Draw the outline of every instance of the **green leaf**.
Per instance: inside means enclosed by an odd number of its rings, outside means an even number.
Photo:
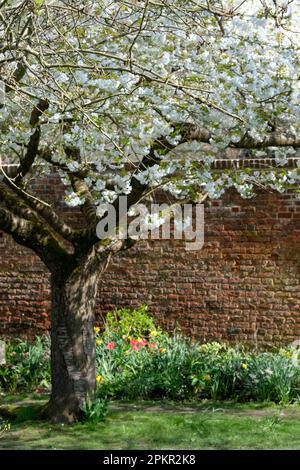
[[[44,2],[44,0],[34,0],[34,2],[37,8],[41,8]]]

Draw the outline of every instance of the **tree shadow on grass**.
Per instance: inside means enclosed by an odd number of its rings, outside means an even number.
[[[121,449],[125,450],[142,449],[213,449],[300,448],[300,422],[297,418],[300,408],[295,406],[281,408],[276,406],[266,407],[247,405],[222,407],[222,403],[206,403],[199,407],[188,407],[186,414],[182,405],[178,406],[165,403],[156,403],[151,408],[151,403],[141,404],[127,403],[125,409],[111,407],[106,421],[97,423],[78,423],[72,426],[55,425],[39,420],[42,402],[28,404],[24,403],[18,405],[14,420],[11,420],[11,430],[6,432],[0,440],[0,448],[13,450],[22,449],[49,449],[58,450],[79,449],[86,450],[90,449],[107,450]]]

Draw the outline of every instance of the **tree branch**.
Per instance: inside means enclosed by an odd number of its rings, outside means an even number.
[[[12,236],[15,241],[20,244],[31,249],[40,256],[40,257],[51,271],[55,270],[59,266],[63,265],[67,262],[72,263],[72,257],[61,243],[44,227],[40,225],[34,224],[12,213],[7,209],[0,207],[0,229]]]
[[[78,236],[75,230],[62,220],[50,206],[45,204],[41,201],[36,198],[31,197],[31,195],[24,191],[19,187],[11,183],[10,179],[6,178],[5,182],[12,192],[18,196],[25,204],[30,209],[40,216],[50,227],[53,230],[59,235],[64,238],[68,241],[72,243]],[[17,199],[15,205],[16,208],[19,202]]]
[[[38,222],[38,218],[37,214],[33,211],[21,201],[16,198],[6,189],[0,184],[0,204],[5,205],[5,207],[18,216],[32,222]]]
[[[27,151],[25,157],[21,162],[17,170],[17,175],[14,182],[18,185],[20,184],[23,178],[30,170],[34,162],[38,152],[39,142],[40,142],[41,130],[39,123],[39,119],[48,108],[49,104],[48,100],[41,99],[38,103],[33,109],[30,118],[30,124],[35,130],[30,137],[29,142],[27,146]]]
[[[232,148],[247,149],[258,149],[270,147],[289,147],[300,148],[300,137],[282,130],[278,130],[270,133],[259,140],[254,139],[247,134],[238,142],[231,142],[228,147]],[[207,129],[198,127],[196,125],[189,123],[180,124],[179,122],[172,125],[178,128],[182,136],[180,143],[184,143],[193,140],[205,143],[209,143],[211,138],[213,137],[212,133]]]
[[[293,135],[292,133],[286,133],[282,131],[275,131],[262,138],[262,140],[260,141],[254,139],[248,135],[242,138],[237,144],[232,146],[237,148],[254,149],[258,149],[270,147],[289,147],[300,148],[300,136]]]
[[[91,194],[88,187],[84,181],[80,176],[79,173],[74,172],[70,172],[69,177],[74,191],[79,197],[83,197],[85,200],[84,204],[80,206],[80,208],[88,223],[94,226],[97,222],[97,214],[95,205]],[[65,148],[65,152],[67,156],[72,158],[74,161],[81,162],[80,150],[76,147],[66,146]]]

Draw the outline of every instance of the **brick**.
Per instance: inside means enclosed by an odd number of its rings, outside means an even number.
[[[150,311],[161,326],[169,330],[180,327],[183,334],[188,335],[201,341],[216,340],[236,343],[240,341],[265,347],[277,344],[285,344],[300,336],[300,287],[299,270],[300,256],[299,223],[300,213],[290,210],[300,206],[294,194],[259,193],[255,199],[243,200],[238,194],[231,191],[225,194],[222,201],[207,201],[205,212],[205,244],[201,251],[186,251],[184,241],[143,241],[130,250],[119,254],[113,259],[100,283],[96,312],[99,323],[106,312],[118,306],[138,307],[143,303],[148,304]],[[45,332],[49,329],[50,295],[49,274],[41,262],[31,251],[17,245],[5,234],[0,233],[0,335],[32,337]],[[40,195],[55,206],[74,227],[79,228],[83,222],[78,212],[64,207],[61,201],[63,191],[54,175],[51,181],[34,183]]]

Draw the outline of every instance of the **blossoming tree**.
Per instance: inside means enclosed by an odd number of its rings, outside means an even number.
[[[157,186],[181,200],[220,196],[228,187],[234,187],[245,197],[250,197],[257,183],[280,191],[297,180],[298,170],[279,171],[271,167],[260,171],[240,170],[217,173],[211,170],[211,162],[227,149],[244,149],[258,158],[271,151],[276,162],[281,163],[300,146],[299,117],[299,33],[300,15],[299,0],[0,0],[0,75],[1,85],[0,108],[0,229],[11,235],[16,242],[33,250],[43,261],[51,273],[52,303],[52,397],[47,411],[53,420],[71,422],[80,415],[80,406],[95,387],[95,363],[93,323],[97,286],[111,256],[130,245],[128,240],[112,236],[104,241],[95,236],[100,216],[96,207],[103,202],[116,203],[119,196],[127,196],[131,209]],[[58,214],[55,207],[35,193],[30,183],[32,178],[54,173],[58,174],[65,189],[65,204],[79,207],[85,223],[81,229],[75,228]]]

